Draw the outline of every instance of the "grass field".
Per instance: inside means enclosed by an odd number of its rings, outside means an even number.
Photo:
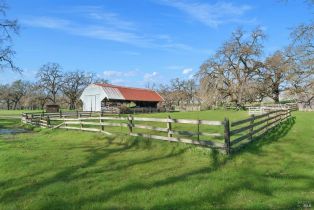
[[[0,109],[0,118],[9,117],[7,116],[12,117],[20,117],[22,113],[30,113],[41,112],[44,110],[8,110]],[[69,112],[71,110],[65,109],[63,111]]]
[[[295,112],[296,122],[285,123],[274,132],[257,142],[251,144],[229,157],[217,152],[188,145],[151,140],[122,137],[109,137],[99,134],[85,132],[56,130],[35,130],[35,132],[15,135],[0,135],[0,209],[139,209],[211,209],[215,208],[226,209],[301,209],[310,205],[314,206],[314,113]],[[231,120],[242,119],[248,116],[245,112],[208,111],[191,113],[172,113],[171,117],[216,120],[222,120],[227,115]],[[17,127],[19,120],[0,120],[0,128]],[[169,114],[154,114],[154,116],[166,116]]]
[[[42,110],[6,110],[0,109],[0,118],[11,117],[20,117],[23,112],[29,112],[27,113],[35,112],[39,112]]]

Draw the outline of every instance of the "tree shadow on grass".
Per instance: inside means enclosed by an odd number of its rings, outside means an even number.
[[[6,190],[0,197],[0,203],[6,203],[15,202],[18,197],[22,196],[26,196],[37,192],[43,188],[58,182],[64,182],[73,181],[73,179],[78,179],[82,178],[87,175],[85,173],[78,175],[75,174],[79,169],[92,167],[100,161],[107,158],[111,155],[118,154],[126,151],[132,149],[146,149],[151,146],[151,142],[144,142],[144,145],[141,140],[137,138],[133,138],[129,141],[124,143],[118,142],[114,142],[111,138],[108,142],[109,145],[117,144],[118,148],[113,148],[99,147],[95,149],[94,147],[81,147],[72,147],[73,150],[78,148],[82,149],[90,154],[88,158],[84,163],[66,168],[58,173],[51,177],[35,183],[36,184],[24,184],[20,186],[16,186],[11,189]],[[154,157],[143,160],[130,161],[127,165],[119,166],[115,168],[101,170],[97,171],[90,170],[87,174],[94,173],[103,173],[107,171],[120,170],[137,165],[144,164],[160,160],[169,158],[180,155],[185,152],[187,148],[176,151],[172,151],[168,154],[163,155],[158,157]],[[16,180],[22,178],[27,178],[27,176],[21,177],[15,179],[11,179],[6,181],[2,181],[0,186],[8,186]],[[34,176],[40,175],[40,172],[31,175],[30,176],[36,175]]]
[[[9,128],[15,127],[19,127],[19,124],[20,120],[12,119],[0,119],[0,129]]]
[[[100,200],[105,202],[121,194],[128,192],[137,193],[135,192],[163,187],[169,185],[185,182],[194,177],[200,181],[201,181],[200,175],[205,176],[205,177],[213,172],[218,170],[224,166],[229,160],[244,152],[258,153],[263,146],[274,142],[286,135],[295,123],[295,119],[293,118],[275,127],[267,134],[253,142],[245,149],[243,147],[237,151],[231,156],[221,159],[218,151],[215,150],[211,153],[212,165],[198,169],[192,170],[189,172],[172,176],[162,180],[158,180],[152,183],[146,184],[139,182],[130,184],[114,190],[105,191],[102,193],[93,197],[79,200],[79,204],[92,203]],[[181,208],[189,209],[207,201],[213,202],[216,207],[225,207],[229,197],[234,194],[243,189],[249,190],[267,196],[273,196],[273,192],[281,190],[279,187],[272,187],[266,188],[262,185],[257,185],[253,181],[249,181],[244,179],[245,180],[236,181],[231,185],[226,187],[218,194],[200,197],[192,201],[171,201],[165,204],[154,206],[150,209],[183,209]],[[308,176],[291,176],[288,178],[297,180],[301,179],[312,180],[312,178]],[[249,174],[252,176],[261,177],[255,171],[248,169],[244,174]],[[312,181],[308,187],[300,188],[299,191],[309,189],[314,186],[314,182]],[[285,179],[284,175],[279,175],[275,178]],[[293,202],[287,206],[295,206],[295,202]],[[267,182],[267,177],[264,177],[264,181]]]
[[[68,167],[51,177],[34,184],[29,184],[14,188],[14,190],[8,190],[1,195],[0,202],[6,203],[15,202],[18,196],[27,196],[37,192],[43,188],[55,183],[62,181],[66,182],[75,179],[83,179],[90,174],[124,170],[128,168],[145,164],[153,164],[157,161],[170,159],[183,154],[191,147],[187,147],[177,150],[173,150],[165,155],[153,156],[145,159],[139,158],[129,160],[122,164],[118,162],[113,162],[111,168],[100,168],[94,169],[90,168],[87,172],[76,174],[79,169],[92,167],[100,161],[113,155],[129,151],[129,150],[148,149],[152,147],[151,141],[140,138],[133,138],[124,142],[116,142],[112,139],[107,140],[106,147],[95,148],[88,146],[83,150],[89,154],[88,158],[84,163],[74,166]],[[275,128],[270,132],[256,141],[249,144],[246,148],[237,149],[232,156],[222,158],[218,151],[214,150],[209,154],[213,164],[204,167],[198,168],[182,173],[173,175],[146,183],[141,181],[126,184],[114,189],[104,189],[102,192],[92,196],[83,198],[71,204],[78,207],[95,203],[100,201],[105,203],[117,196],[126,193],[137,193],[143,191],[147,191],[180,183],[184,183],[190,180],[206,181],[211,173],[221,169],[231,159],[242,153],[247,152],[256,154],[260,152],[261,148],[265,145],[272,143],[285,136],[295,123],[294,119],[288,121]],[[239,191],[244,189],[256,192],[265,196],[273,196],[273,193],[282,189],[274,186],[268,188],[258,185],[251,180],[242,179],[240,180],[235,180],[224,187],[217,193],[212,194],[208,188],[208,194],[189,200],[171,200],[158,205],[152,205],[150,209],[188,209],[198,207],[202,207],[203,204],[207,203],[218,208],[225,208],[231,196]],[[314,187],[312,177],[304,176],[291,176],[288,178],[297,180],[302,179],[309,180],[309,186],[300,187],[298,190],[302,191]],[[250,169],[242,173],[262,178],[261,182],[267,183],[269,177],[263,177],[255,171]],[[162,173],[164,170],[153,170],[151,174],[158,173]],[[277,174],[277,179],[286,179],[281,174]],[[109,145],[117,144],[118,148],[110,148]],[[287,207],[295,206],[295,202],[291,202]],[[122,208],[118,203],[117,206],[112,206],[112,208]],[[133,207],[126,207],[126,209],[132,209]],[[65,208],[70,206],[65,204]],[[51,202],[51,206],[55,205]]]

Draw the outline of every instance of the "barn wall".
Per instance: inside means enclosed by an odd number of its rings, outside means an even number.
[[[83,111],[101,111],[102,109],[102,104],[105,105],[102,102],[105,98],[109,100],[109,102],[117,102],[118,104],[132,102],[130,101],[125,99],[124,97],[118,89],[113,87],[103,87],[98,85],[92,84],[85,88],[80,98],[82,100],[83,106]],[[149,107],[156,108],[158,103],[159,102],[141,101],[134,101],[135,104],[139,107]]]
[[[83,104],[83,111],[101,111],[101,101],[106,97],[107,97],[105,93],[102,88],[96,85],[88,85],[90,86],[86,87],[82,94],[80,98],[82,100]]]

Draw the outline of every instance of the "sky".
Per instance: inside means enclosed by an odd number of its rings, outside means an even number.
[[[14,36],[13,47],[16,52],[14,59],[16,65],[23,69],[23,74],[13,73],[8,70],[0,72],[0,83],[4,84],[19,79],[36,81],[36,73],[40,67],[48,62],[55,62],[60,64],[65,72],[77,70],[94,73],[100,78],[107,79],[113,84],[138,87],[144,87],[150,84],[167,84],[172,78],[190,79],[197,72],[201,64],[213,54],[224,42],[230,38],[232,31],[240,27],[248,32],[258,26],[264,30],[267,36],[264,44],[265,56],[284,47],[290,42],[289,37],[292,28],[301,23],[305,23],[311,20],[311,12],[309,6],[302,0],[264,0],[256,1],[243,0],[233,1],[229,0],[221,1],[199,0],[60,0],[6,0],[9,7],[7,16],[18,20],[21,28],[18,36]]]

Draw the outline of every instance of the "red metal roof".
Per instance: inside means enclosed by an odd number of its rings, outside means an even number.
[[[146,101],[159,102],[163,101],[163,99],[156,91],[148,89],[140,88],[126,87],[109,84],[95,84],[99,86],[106,87],[114,88],[118,89],[125,99],[125,100],[136,101]]]

